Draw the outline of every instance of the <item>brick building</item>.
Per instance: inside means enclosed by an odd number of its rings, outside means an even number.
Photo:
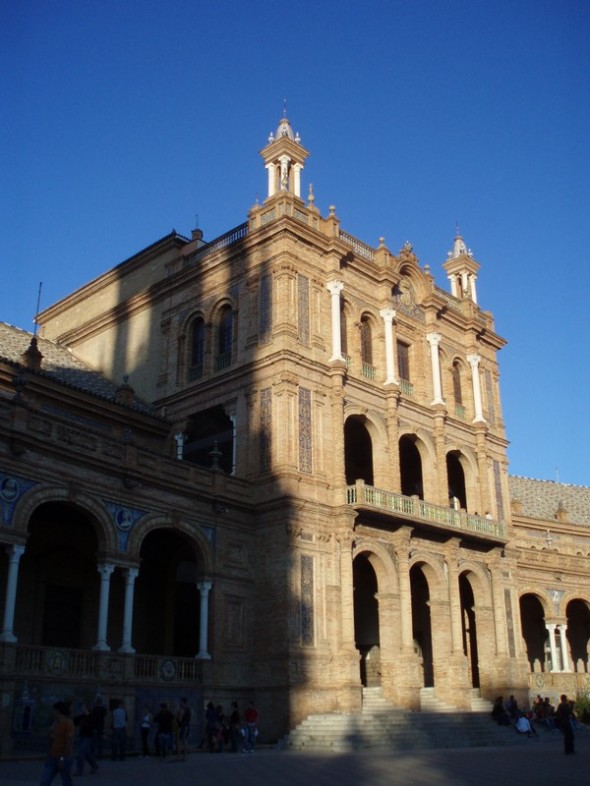
[[[427,694],[465,711],[477,696],[574,693],[587,685],[590,630],[590,488],[509,477],[497,355],[504,345],[490,313],[479,307],[476,283],[479,265],[459,236],[444,262],[450,291],[441,290],[407,244],[395,255],[382,242],[376,249],[345,233],[333,208],[325,217],[301,191],[301,175],[308,153],[284,116],[262,152],[269,196],[249,210],[247,222],[209,243],[198,230],[189,239],[173,232],[39,314],[38,337],[0,323],[0,612],[0,686],[4,708],[1,753],[44,739],[48,705],[56,698],[123,700],[135,724],[143,704],[187,695],[195,710],[197,737],[203,702],[257,701],[266,738],[278,738],[312,712],[359,712],[365,687],[378,686],[388,701],[417,711]]]

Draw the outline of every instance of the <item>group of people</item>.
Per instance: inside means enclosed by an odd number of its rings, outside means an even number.
[[[184,761],[188,753],[188,745],[192,713],[187,700],[184,696],[180,701],[178,708],[174,712],[165,701],[161,703],[157,712],[153,715],[149,706],[145,705],[143,709],[140,726],[142,750],[142,757],[150,756],[150,739],[152,730],[155,730],[153,741],[155,755],[163,759],[174,755],[178,761]]]
[[[230,752],[237,752],[241,749],[242,753],[251,753],[255,751],[258,734],[258,724],[259,714],[254,702],[250,701],[242,717],[237,704],[234,700],[231,705],[230,713],[227,718],[221,705],[215,706],[211,701],[207,705],[205,715],[205,739],[209,752],[221,752],[229,748]]]
[[[574,754],[574,733],[579,725],[575,713],[575,702],[569,699],[565,694],[561,695],[560,702],[556,709],[551,703],[549,697],[542,698],[539,693],[534,701],[532,711],[525,712],[520,709],[517,701],[513,694],[505,703],[501,695],[495,700],[492,711],[492,718],[500,725],[514,726],[517,733],[527,734],[530,738],[537,735],[533,722],[543,723],[551,731],[558,730],[563,734],[564,744],[564,753],[569,754]]]

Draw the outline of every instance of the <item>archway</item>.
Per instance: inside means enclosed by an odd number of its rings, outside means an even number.
[[[461,574],[459,578],[459,587],[461,603],[462,619],[463,650],[468,660],[472,687],[479,688],[480,684],[476,616],[474,608],[475,603],[473,590],[466,574]]]
[[[548,635],[545,623],[545,613],[539,598],[531,594],[524,594],[520,600],[520,610],[522,625],[522,635],[525,641],[527,656],[531,672],[535,670],[535,660],[539,663],[542,670],[549,670],[546,654],[546,642]]]
[[[29,521],[29,536],[19,569],[19,589],[15,612],[15,633],[20,643],[25,643],[78,649],[91,647],[96,641],[98,607],[99,575],[97,571],[96,556],[98,540],[92,519],[76,505],[60,502],[44,502],[34,510]]]
[[[356,480],[362,479],[368,485],[374,485],[372,440],[364,423],[360,417],[352,416],[346,420],[344,427],[345,459],[346,484],[354,484]]]
[[[144,653],[193,657],[197,654],[199,643],[198,637],[200,610],[200,600],[197,586],[198,576],[198,566],[194,547],[185,536],[169,529],[156,529],[147,534],[140,548],[141,565],[136,584],[134,630],[134,642],[137,651]]]
[[[407,496],[417,495],[420,499],[424,499],[422,464],[420,453],[416,445],[416,438],[408,435],[403,435],[399,441],[400,471],[401,489],[401,493]]]
[[[368,687],[381,685],[379,616],[377,596],[378,587],[377,576],[366,554],[360,554],[354,559],[353,566],[354,602],[355,645],[360,654],[361,681],[364,686]]]
[[[448,490],[449,504],[456,509],[467,509],[467,504],[465,478],[464,472],[459,459],[460,454],[456,451],[447,453],[446,460],[447,468]]]
[[[412,621],[414,645],[422,660],[423,668],[423,681],[424,687],[434,687],[434,681],[432,634],[430,604],[430,592],[427,579],[420,565],[414,565],[410,571],[410,578],[412,602]]]
[[[569,643],[573,667],[575,671],[589,672],[589,657],[588,650],[590,642],[590,610],[587,603],[580,599],[574,599],[568,603],[566,612],[568,624],[567,629],[567,638]]]

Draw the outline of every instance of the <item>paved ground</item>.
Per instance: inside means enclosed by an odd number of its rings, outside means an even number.
[[[364,752],[324,754],[280,751],[272,749],[255,751],[254,755],[193,753],[185,762],[161,761],[154,759],[129,758],[124,762],[101,761],[98,774],[72,778],[75,786],[268,786],[422,786],[530,786],[554,786],[559,783],[580,784],[590,783],[590,734],[586,731],[576,736],[576,755],[564,756],[562,739],[560,733],[544,734],[538,739],[523,738],[522,744],[505,748],[473,748],[421,751],[402,753]],[[41,760],[0,761],[0,786],[38,786],[42,767]],[[59,786],[59,778],[53,782]]]

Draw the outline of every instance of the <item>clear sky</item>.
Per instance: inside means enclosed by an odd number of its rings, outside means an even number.
[[[310,153],[303,175],[303,194],[312,182],[318,207],[325,216],[333,204],[344,230],[375,246],[382,235],[394,254],[409,240],[440,286],[449,288],[442,268],[457,225],[481,267],[478,282],[479,305],[495,314],[496,330],[510,342],[500,353],[501,384],[512,474],[590,486],[590,2],[586,0],[295,0],[192,0],[0,0],[0,268],[0,319],[32,331],[39,282],[43,280],[42,307],[46,307],[174,229],[188,236],[197,222],[208,241],[243,222],[256,199],[266,197],[266,173],[258,153],[282,115],[285,97],[289,119]]]

